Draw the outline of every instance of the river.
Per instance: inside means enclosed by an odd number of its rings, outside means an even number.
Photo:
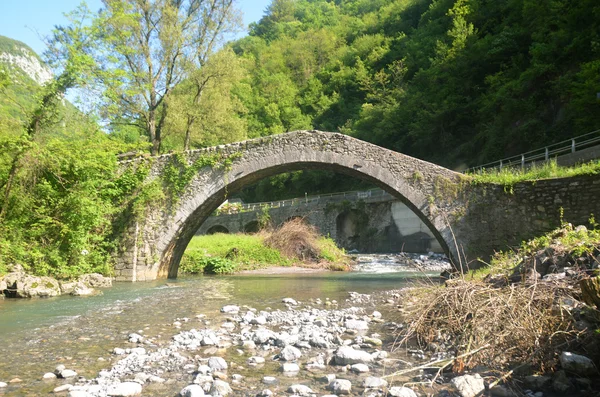
[[[224,315],[219,311],[222,306],[232,304],[260,309],[282,308],[281,298],[290,297],[300,301],[321,299],[313,305],[325,308],[325,302],[340,302],[335,307],[347,307],[351,305],[347,300],[350,291],[366,294],[401,288],[424,275],[413,271],[405,272],[396,265],[386,269],[386,263],[374,257],[372,268],[362,263],[362,271],[348,272],[326,272],[271,275],[200,276],[140,283],[118,283],[97,296],[85,297],[64,296],[55,298],[31,300],[0,299],[0,381],[6,382],[18,378],[22,382],[14,382],[0,390],[0,396],[36,396],[48,393],[66,380],[42,380],[42,374],[53,371],[58,364],[63,364],[85,378],[94,378],[102,368],[109,368],[115,359],[111,353],[115,347],[131,347],[127,336],[133,332],[152,337],[157,344],[166,343],[179,331],[194,328],[216,326],[224,321]],[[144,390],[144,395],[173,396],[190,381],[185,379],[173,379],[153,392]],[[206,315],[200,323],[197,315]]]

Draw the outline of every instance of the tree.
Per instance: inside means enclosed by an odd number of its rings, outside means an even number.
[[[162,134],[169,109],[167,99],[177,85],[186,79],[191,71],[202,67],[221,42],[226,33],[234,31],[239,25],[239,18],[233,0],[104,0],[104,7],[97,13],[91,13],[82,7],[71,15],[72,26],[58,27],[54,35],[54,44],[59,47],[75,42],[80,39],[73,33],[78,31],[74,28],[83,18],[90,19],[89,23],[81,28],[87,30],[94,39],[79,42],[82,52],[95,58],[97,68],[93,78],[103,93],[97,104],[102,117],[109,121],[125,119],[142,129],[151,141],[151,154],[158,154],[161,148]]]
[[[237,58],[230,48],[224,48],[209,58],[203,66],[190,72],[189,77],[177,86],[168,100],[168,107],[177,110],[170,113],[166,120],[165,131],[169,138],[183,138],[183,149],[188,150],[193,146],[208,146],[240,140],[246,138],[246,125],[239,115],[245,113],[245,109],[238,98],[232,94],[233,87],[240,82],[244,75],[241,59]],[[183,137],[180,131],[184,131]]]

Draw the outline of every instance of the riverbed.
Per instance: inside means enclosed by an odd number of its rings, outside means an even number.
[[[436,274],[402,270],[395,261],[387,272],[378,257],[373,257],[374,273],[363,261],[361,271],[278,274],[250,274],[226,276],[199,276],[140,283],[117,283],[114,287],[104,290],[102,295],[87,297],[61,297],[37,300],[0,300],[0,381],[7,382],[17,380],[0,389],[1,396],[36,396],[52,392],[58,386],[68,383],[73,384],[77,379],[64,380],[60,379],[42,380],[42,376],[60,364],[77,372],[79,377],[94,379],[102,369],[110,368],[121,358],[113,354],[115,348],[131,348],[139,346],[128,341],[132,333],[142,335],[147,342],[141,345],[149,349],[169,344],[175,334],[192,329],[218,329],[227,318],[220,310],[224,305],[234,305],[259,311],[287,310],[282,298],[291,297],[300,303],[300,307],[327,310],[360,307],[366,315],[376,309],[382,313],[384,319],[369,327],[369,334],[379,335],[388,351],[394,336],[386,331],[397,315],[394,305],[351,299],[350,292],[369,295],[405,287],[416,281]],[[296,377],[284,377],[272,362],[260,368],[244,365],[250,356],[233,346],[226,349],[200,348],[197,353],[201,356],[222,356],[239,367],[229,369],[228,374],[241,374],[246,380],[232,395],[256,395],[263,375],[270,374],[282,379],[277,386],[284,391],[289,382],[317,382],[318,374],[303,372]],[[179,373],[163,374],[165,382],[153,387],[144,387],[144,396],[174,396],[194,378],[191,374]],[[373,370],[380,375],[390,369],[378,368]],[[265,352],[267,361],[275,353]],[[242,392],[247,387],[248,393]]]

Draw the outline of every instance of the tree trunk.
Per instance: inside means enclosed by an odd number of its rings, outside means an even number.
[[[193,123],[193,117],[189,116],[188,115],[186,126],[185,136],[184,143],[184,150],[190,150],[191,132],[191,127]]]
[[[156,134],[156,121],[155,110],[150,110],[148,116],[148,120],[147,125],[149,138],[152,145],[151,150],[151,155],[158,155],[160,147],[160,141]]]

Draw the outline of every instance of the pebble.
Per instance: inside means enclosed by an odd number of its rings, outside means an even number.
[[[478,373],[474,375],[467,375],[456,377],[451,380],[451,384],[457,389],[461,397],[473,397],[477,396],[485,390],[485,387],[483,379]]]
[[[205,395],[204,391],[201,386],[197,385],[193,384],[195,385],[189,385],[183,388],[180,392],[180,396],[183,397],[196,397],[203,396]]]
[[[228,364],[227,363],[222,357],[210,357],[208,361],[208,366],[213,370],[224,370],[228,368]]]
[[[254,364],[254,365],[266,363],[264,357],[258,356],[252,356],[247,360],[249,364]]]
[[[347,346],[343,346],[338,348],[334,354],[333,361],[338,365],[344,365],[362,363],[370,363],[374,361],[373,357],[367,352],[361,350],[357,350],[351,347]]]
[[[365,364],[360,363],[358,364],[354,364],[351,366],[351,370],[354,372],[359,373],[366,373],[370,371],[369,367]]]
[[[363,382],[363,386],[366,388],[375,389],[380,389],[384,388],[388,386],[388,383],[384,378],[374,377],[371,376],[366,378]]]
[[[59,393],[64,391],[68,391],[71,387],[74,387],[70,384],[65,384],[60,386],[59,386],[53,389],[54,394],[55,393]]]
[[[139,383],[135,382],[123,382],[118,384],[108,391],[108,395],[112,397],[127,397],[140,396],[142,392],[142,387]]]
[[[56,379],[57,377],[58,376],[54,373],[48,372],[49,373],[45,373],[42,377],[42,379],[47,379],[45,380],[52,379]]]
[[[61,371],[59,375],[59,377],[64,378],[69,378],[77,376],[77,372],[73,370],[66,369],[62,371]]]
[[[235,305],[226,305],[221,308],[221,312],[224,313],[232,314],[236,314],[239,312],[240,308],[239,306]]]
[[[313,391],[310,387],[300,384],[295,384],[290,386],[287,390],[289,393],[293,393],[298,395],[301,396],[309,396],[315,393]]]
[[[392,397],[417,397],[416,393],[411,389],[406,387],[399,387],[395,386],[397,387],[391,387],[388,391],[388,395]]]
[[[277,378],[276,378],[272,376],[265,376],[262,378],[262,382],[265,384],[274,384],[278,382]]]
[[[333,391],[336,395],[343,394],[350,394],[351,389],[351,385],[352,386],[350,381],[345,379],[336,379],[329,385],[329,389]]]
[[[7,383],[3,382],[0,382],[0,388],[4,388],[7,387]]]
[[[286,373],[295,373],[300,371],[300,367],[295,363],[284,363],[282,366],[282,371]]]
[[[220,396],[225,396],[233,392],[233,391],[229,384],[228,383],[221,380],[215,380],[210,390],[210,394]]]
[[[281,360],[288,361],[295,361],[299,359],[302,355],[301,351],[297,348],[292,346],[287,345],[289,346],[284,347],[281,352],[279,356]]]

